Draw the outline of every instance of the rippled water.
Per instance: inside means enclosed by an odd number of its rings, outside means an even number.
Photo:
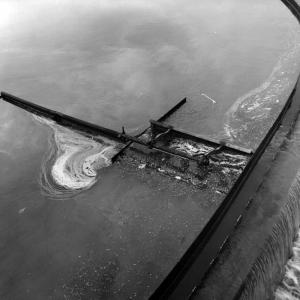
[[[0,52],[0,88],[6,91],[85,120],[117,129],[124,125],[129,133],[138,133],[147,126],[147,120],[161,115],[178,100],[186,96],[189,102],[168,122],[192,131],[230,139],[234,143],[255,147],[282,106],[296,79],[299,38],[298,24],[282,4],[273,0],[252,2],[238,0],[190,1],[91,1],[87,4],[80,1],[6,1],[1,1],[0,35],[3,41]],[[43,119],[33,119],[31,115],[7,104],[1,102],[0,117],[0,200],[0,268],[5,276],[0,276],[0,291],[1,299],[138,299],[146,299],[161,282],[203,228],[246,163],[246,159],[229,153],[213,157],[210,166],[195,176],[194,166],[177,166],[176,162],[152,154],[148,156],[132,150],[121,160],[114,164],[109,161],[120,145],[101,137],[92,137],[75,132]],[[210,149],[175,139],[171,146],[178,150],[199,154]],[[255,137],[250,134],[251,124],[255,124]],[[159,167],[156,158],[164,162]]]

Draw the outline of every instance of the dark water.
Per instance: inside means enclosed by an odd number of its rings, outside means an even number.
[[[180,124],[187,129],[203,133],[217,134],[224,129],[224,114],[238,98],[265,82],[280,59],[290,49],[290,44],[298,33],[296,22],[280,1],[244,1],[230,0],[198,1],[194,0],[160,1],[90,1],[88,5],[78,1],[66,1],[62,2],[44,0],[39,2],[1,1],[1,10],[5,16],[1,21],[1,40],[6,41],[1,48],[1,73],[0,77],[1,89],[35,101],[46,106],[101,124],[118,129],[125,124],[129,130],[135,131],[144,126],[150,118],[154,118],[176,101],[185,96],[189,97],[189,118],[184,118]],[[215,106],[203,93],[216,101]]]
[[[192,131],[231,139],[234,143],[255,148],[290,93],[299,71],[299,31],[297,23],[280,1],[167,1],[103,1],[86,4],[76,1],[60,3],[55,1],[28,1],[23,4],[18,1],[0,1],[0,7],[4,17],[0,18],[1,40],[5,41],[0,50],[0,85],[1,89],[54,109],[100,124],[118,129],[123,125],[134,134],[145,127],[149,118],[156,118],[179,99],[188,95],[189,101],[185,108],[168,122]],[[216,179],[216,186],[199,186],[183,180],[181,175],[168,176],[155,168],[146,168],[143,160],[130,161],[130,157],[111,165],[109,159],[118,145],[105,139],[100,143],[30,115],[8,104],[1,103],[0,158],[1,162],[0,177],[0,256],[0,283],[1,299],[144,299],[151,294],[186,250],[221,202],[231,183]]]

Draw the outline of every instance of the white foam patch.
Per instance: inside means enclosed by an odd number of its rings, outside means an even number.
[[[205,154],[214,149],[213,147],[210,147],[203,144],[204,145],[197,144],[197,146],[183,139],[176,139],[170,144],[170,148],[179,151],[184,152],[192,156],[197,155]]]
[[[97,170],[111,165],[111,159],[118,151],[118,144],[99,136],[95,139],[82,135],[75,131],[66,128],[57,124],[53,121],[36,116],[34,118],[43,124],[47,125],[52,129],[54,134],[49,144],[50,148],[49,153],[45,159],[42,169],[41,182],[44,191],[53,196],[61,196],[68,191],[78,191],[89,188],[97,181]]]
[[[292,33],[291,42],[286,51],[280,58],[269,76],[263,84],[252,90],[239,98],[227,112],[225,117],[224,132],[226,137],[235,142],[241,145],[253,148],[257,147],[263,137],[274,121],[290,94],[297,80],[299,71],[300,49],[300,31]]]
[[[275,293],[275,300],[289,300],[300,299],[300,284],[299,286],[300,278],[300,233],[299,231],[297,239],[294,244],[293,249],[293,255],[291,259],[287,263],[285,267],[286,271],[284,278],[281,284],[277,289]]]
[[[221,153],[214,155],[210,158],[210,163],[215,164],[224,168],[223,172],[228,173],[235,169],[238,169],[240,173],[246,165],[247,161],[247,157],[242,155],[233,154],[226,152],[222,151]],[[207,154],[212,150],[216,148],[211,147],[204,144],[196,143],[191,142],[181,138],[176,138],[178,139],[173,140],[169,147],[178,151],[183,152],[191,156],[197,156]]]

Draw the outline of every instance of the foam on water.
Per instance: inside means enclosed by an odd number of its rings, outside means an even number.
[[[174,149],[178,151],[184,152],[192,156],[194,155],[198,155],[205,154],[214,149],[213,147],[210,147],[206,145],[202,144],[193,145],[192,143],[183,139],[176,139],[170,144],[170,148]]]
[[[240,97],[226,113],[224,126],[225,136],[235,143],[247,147],[256,148],[280,112],[284,104],[292,90],[298,77],[299,67],[298,62],[300,58],[300,46],[299,31],[293,33],[290,39],[290,45],[287,45],[287,50],[279,59],[269,76],[263,84]]]
[[[300,223],[300,173],[299,171],[289,190],[285,205],[282,206],[276,218],[275,223],[265,243],[261,245],[262,252],[255,261],[243,285],[239,299],[243,300],[262,299],[271,299],[275,296],[276,300],[291,299],[300,299],[299,288],[299,271],[297,274],[294,262],[299,261],[298,257],[293,257],[286,266],[286,274],[283,281],[274,293],[275,288],[273,283],[277,283],[280,277],[287,260],[290,256],[293,245]]]
[[[283,280],[281,284],[276,291],[275,295],[275,299],[278,300],[293,300],[300,299],[300,237],[299,232],[293,248],[293,256],[288,262],[286,266],[286,272]]]
[[[85,136],[77,132],[59,125],[53,121],[43,118],[34,115],[34,119],[43,124],[48,126],[53,130],[53,134],[49,140],[49,151],[45,157],[42,166],[40,178],[40,183],[43,191],[49,196],[53,198],[65,198],[75,194],[83,190],[90,188],[97,181],[97,171],[102,168],[109,166],[111,163],[111,159],[118,150],[117,144],[109,140],[102,137],[93,138]]]
[[[210,161],[211,165],[216,164],[219,166],[224,167],[226,172],[226,168],[235,169],[239,169],[241,172],[246,165],[247,161],[247,157],[240,155],[236,154],[232,154],[228,152],[223,151],[217,154],[210,157]],[[204,155],[208,153],[215,148],[204,144],[196,143],[179,138],[177,138],[169,145],[171,149],[174,149],[178,151],[186,153],[192,156]]]
[[[288,261],[285,267],[285,273],[284,277],[282,281],[278,287],[275,293],[275,300],[287,300],[300,299],[300,230],[299,230],[295,241],[292,250],[292,256]],[[299,171],[293,184],[290,191],[290,197],[294,197],[296,199],[300,202],[300,171]],[[297,214],[300,215],[300,211],[298,209]]]

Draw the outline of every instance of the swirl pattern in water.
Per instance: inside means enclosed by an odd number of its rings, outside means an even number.
[[[34,116],[34,119],[50,127],[54,131],[49,140],[50,149],[44,159],[40,176],[40,182],[43,192],[49,197],[57,199],[64,199],[74,195],[83,190],[90,188],[97,181],[97,171],[102,168],[109,166],[111,163],[111,159],[118,150],[118,144],[102,137],[91,138],[59,125],[53,121],[36,116]]]

